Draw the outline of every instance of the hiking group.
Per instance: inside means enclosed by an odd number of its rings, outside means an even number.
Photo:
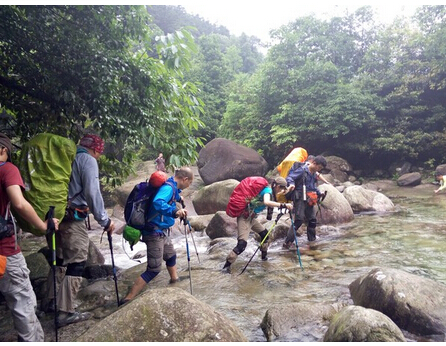
[[[316,204],[325,196],[317,187],[317,178],[329,183],[319,174],[321,170],[326,167],[326,159],[322,156],[311,157],[307,158],[307,154],[304,148],[299,148],[301,156],[292,158],[292,167],[281,164],[279,169],[281,176],[275,178],[270,185],[263,177],[249,177],[242,180],[232,193],[226,211],[228,215],[237,218],[237,244],[228,255],[223,268],[223,272],[230,272],[231,266],[239,255],[245,250],[251,229],[260,236],[261,260],[267,260],[268,240],[269,234],[284,211],[290,211],[291,225],[282,248],[288,249],[296,238],[297,231],[306,219],[307,221],[307,235],[308,241],[316,241]],[[269,231],[263,227],[257,219],[258,214],[262,212],[268,206],[267,220],[272,218],[272,208],[276,207],[280,210],[278,216]]]
[[[87,260],[89,244],[87,221],[90,213],[108,235],[114,269],[111,236],[115,227],[104,206],[104,201],[100,190],[98,160],[104,149],[104,141],[98,136],[91,134],[85,135],[73,149],[73,156],[68,161],[70,166],[62,218],[53,217],[54,206],[50,207],[46,221],[41,220],[46,217],[26,199],[25,186],[18,167],[11,163],[12,143],[6,135],[0,133],[0,181],[1,185],[0,206],[1,220],[0,243],[0,289],[12,314],[19,341],[44,341],[43,329],[36,315],[37,301],[29,277],[29,271],[16,239],[14,217],[23,218],[29,228],[35,227],[39,235],[46,235],[49,248],[53,250],[53,261],[47,281],[47,296],[42,301],[42,310],[55,313],[56,342],[57,328],[91,318],[91,313],[75,311],[75,300],[81,286],[82,276]],[[261,259],[266,261],[270,234],[272,227],[268,230],[257,220],[258,214],[268,208],[267,218],[271,221],[273,208],[280,210],[273,227],[285,211],[290,213],[292,223],[283,247],[288,248],[296,236],[297,231],[306,219],[308,241],[316,240],[316,219],[315,206],[324,196],[317,187],[317,179],[327,182],[318,173],[327,165],[323,156],[307,157],[306,150],[304,157],[283,165],[279,175],[270,184],[264,177],[247,177],[240,182],[231,195],[226,211],[229,216],[237,218],[237,243],[227,256],[222,270],[229,272],[232,264],[245,249],[251,230],[260,236]],[[114,273],[118,306],[128,303],[152,280],[160,273],[164,261],[172,283],[179,280],[176,263],[177,255],[170,237],[170,230],[178,217],[184,222],[187,247],[186,227],[187,221],[187,212],[181,192],[193,183],[193,171],[188,167],[181,167],[169,178],[164,171],[164,160],[160,152],[157,164],[157,170],[148,182],[138,184],[128,198],[124,212],[127,225],[124,231],[124,239],[127,229],[135,231],[135,242],[141,240],[147,245],[147,268],[135,281],[128,293],[120,299],[117,288],[116,277]],[[177,208],[177,202],[183,206]]]

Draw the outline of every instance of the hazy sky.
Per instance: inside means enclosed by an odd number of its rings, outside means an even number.
[[[371,2],[351,1],[338,2],[320,1],[283,1],[277,0],[273,1],[233,0],[216,1],[214,0],[200,1],[194,0],[179,0],[177,1],[170,1],[154,2],[151,4],[179,5],[183,6],[188,13],[196,14],[213,24],[224,25],[233,35],[239,35],[243,32],[249,35],[254,35],[266,42],[270,36],[268,34],[271,29],[277,28],[299,17],[313,13],[320,18],[327,18],[334,14],[343,16],[348,9],[349,14],[359,7],[364,5],[371,4]],[[415,9],[423,3],[419,1],[404,2],[400,1],[391,1],[381,2],[372,5],[379,15],[382,21],[391,22],[394,17],[398,15],[402,15],[409,16],[413,14]],[[339,5],[332,5],[336,3]]]

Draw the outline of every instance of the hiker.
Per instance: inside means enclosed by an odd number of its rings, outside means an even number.
[[[442,190],[446,188],[445,180],[445,176],[443,175],[438,171],[436,171],[435,175],[435,179],[440,182],[440,187],[434,191],[435,193],[436,194]]]
[[[166,183],[161,186],[155,196],[147,214],[147,218],[152,220],[148,224],[147,228],[141,229],[142,241],[146,243],[147,251],[147,270],[137,278],[127,296],[120,301],[120,306],[131,300],[153,279],[160,273],[162,266],[162,260],[164,260],[170,277],[170,283],[176,283],[179,279],[177,274],[176,259],[176,253],[170,238],[170,229],[174,224],[176,218],[187,218],[187,210],[177,208],[176,202],[182,201],[183,197],[179,195],[181,191],[189,187],[193,180],[193,171],[188,167],[183,167],[175,171],[175,174],[167,179]]]
[[[0,253],[6,265],[5,272],[0,274],[0,290],[12,315],[15,328],[18,334],[18,341],[35,342],[44,342],[44,333],[36,314],[37,303],[36,296],[29,278],[29,271],[24,257],[18,244],[13,224],[9,222],[12,218],[7,209],[11,208],[33,226],[43,231],[47,230],[47,221],[42,221],[37,214],[34,209],[24,197],[22,191],[25,187],[18,168],[11,161],[11,155],[12,145],[10,139],[4,134],[0,132],[0,217],[9,224],[8,231],[0,233]],[[53,218],[54,225],[57,230],[59,219]]]
[[[234,248],[228,255],[222,271],[230,273],[230,266],[235,262],[237,258],[245,249],[247,245],[247,241],[251,230],[259,234],[262,240],[264,239],[268,232],[260,223],[257,219],[257,215],[267,207],[287,208],[287,209],[292,210],[293,206],[291,203],[282,203],[276,202],[276,196],[279,194],[284,194],[287,190],[287,181],[281,176],[275,178],[271,184],[267,186],[253,199],[249,205],[249,210],[253,210],[247,217],[243,214],[237,217],[237,244]],[[268,242],[266,238],[260,249],[261,251],[261,259],[265,261],[267,258]]]
[[[80,140],[75,158],[72,164],[72,169],[68,191],[68,202],[66,214],[60,225],[59,230],[56,234],[56,272],[57,296],[56,303],[58,311],[58,323],[59,327],[91,318],[91,314],[87,312],[82,313],[75,311],[75,300],[80,288],[82,280],[82,274],[86,264],[89,246],[89,238],[85,221],[90,211],[94,218],[105,231],[111,234],[115,227],[114,223],[107,214],[100,189],[98,165],[97,161],[104,149],[104,142],[98,135],[87,134]],[[47,312],[54,306],[52,300],[54,296],[53,287],[53,278],[50,271],[48,278],[48,296],[49,302]]]
[[[294,223],[295,229],[291,226],[287,234],[283,248],[288,249],[294,241],[294,232],[296,232],[303,223],[306,217],[307,223],[307,235],[308,241],[312,241],[316,240],[316,207],[318,199],[322,194],[316,185],[317,174],[316,173],[326,167],[326,161],[324,157],[320,155],[314,158],[309,164],[290,169],[286,180],[289,185],[289,190],[294,191],[293,195],[294,213]],[[304,186],[305,185],[306,196],[305,200],[303,195],[304,191]]]
[[[333,186],[329,181],[324,178],[320,172],[316,172],[317,179],[322,181],[326,184]],[[315,159],[315,156],[313,155],[308,155],[308,157],[305,163],[308,165]]]
[[[156,170],[164,172],[166,172],[165,165],[165,160],[162,153],[159,153],[159,155],[155,160],[156,166]]]

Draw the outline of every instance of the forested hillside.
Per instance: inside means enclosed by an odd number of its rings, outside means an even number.
[[[349,15],[323,20],[311,16],[299,18],[271,33],[275,42],[262,62],[246,58],[242,53],[239,58],[254,62],[249,70],[225,69],[222,60],[228,53],[226,41],[237,42],[240,38],[233,38],[199,30],[201,36],[196,37],[199,52],[194,59],[194,80],[201,89],[206,111],[202,120],[211,127],[206,132],[206,140],[219,135],[252,147],[262,153],[271,165],[277,163],[293,146],[303,146],[313,153],[333,154],[345,157],[357,168],[386,168],[395,161],[405,160],[428,167],[445,162],[446,148],[445,126],[446,122],[445,98],[446,6],[422,6],[413,18],[399,18],[387,27],[377,22],[371,7],[364,7]],[[256,38],[249,38],[251,51],[256,51]]]
[[[413,18],[399,18],[389,25],[378,24],[370,7],[363,7],[348,15],[322,20],[313,16],[299,17],[271,33],[274,42],[265,55],[260,54],[261,43],[258,38],[246,35],[234,36],[223,26],[218,27],[195,15],[188,14],[181,6],[0,6],[1,71],[0,76],[0,130],[10,135],[18,146],[37,133],[45,131],[60,134],[77,140],[85,130],[100,133],[110,145],[102,165],[112,183],[119,183],[129,172],[130,163],[139,157],[147,158],[162,150],[169,165],[193,164],[202,145],[216,137],[226,137],[253,148],[262,154],[272,168],[295,146],[303,146],[312,154],[338,155],[345,158],[357,169],[386,169],[392,162],[406,160],[429,169],[446,161],[446,6],[421,6]]]

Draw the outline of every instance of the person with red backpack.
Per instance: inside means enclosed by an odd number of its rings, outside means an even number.
[[[270,186],[264,177],[249,177],[242,180],[238,186],[234,190],[227,207],[226,211],[229,216],[237,216],[237,227],[238,231],[237,240],[237,244],[234,248],[228,255],[222,271],[230,273],[230,266],[234,263],[237,258],[245,249],[247,245],[247,241],[251,230],[259,234],[262,240],[267,236],[268,232],[260,223],[257,219],[257,215],[267,207],[287,208],[292,211],[293,205],[290,203],[280,203],[276,201],[276,196],[281,193],[285,193],[287,189],[287,181],[282,177],[278,177],[274,179]],[[237,196],[240,201],[248,201],[244,209],[237,213],[234,210],[233,206],[237,201],[233,199]],[[267,255],[268,243],[266,239],[260,248],[262,260],[267,260]],[[256,187],[261,190],[255,196],[253,192],[255,189],[251,187]]]

